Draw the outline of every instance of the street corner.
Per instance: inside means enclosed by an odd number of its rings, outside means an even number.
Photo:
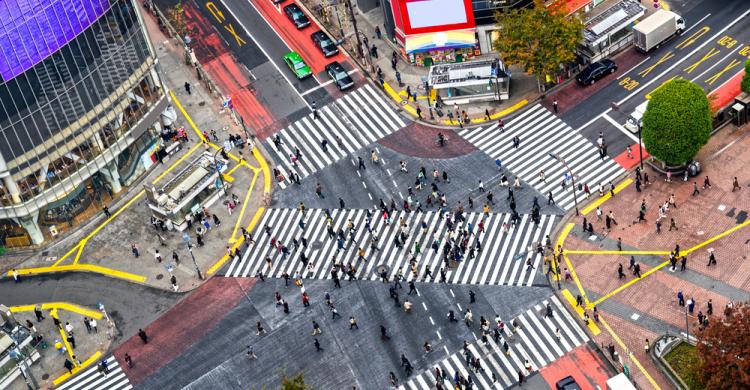
[[[590,346],[590,342],[575,348],[559,359],[540,369],[539,372],[550,387],[554,388],[559,381],[571,375],[581,389],[603,389],[607,387],[606,380],[618,373],[607,361],[605,357],[600,354],[594,346]]]
[[[453,131],[449,129],[443,129],[415,122],[413,122],[405,127],[379,140],[378,143],[397,152],[408,156],[420,158],[442,159],[446,159],[458,157],[470,154],[478,150],[477,148]],[[439,146],[439,135],[444,136],[444,146]]]

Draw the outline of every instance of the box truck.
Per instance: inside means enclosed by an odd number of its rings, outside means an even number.
[[[673,36],[681,34],[685,29],[685,21],[681,16],[673,12],[662,9],[660,9],[645,19],[637,23],[633,30],[635,47],[640,51],[645,53],[660,46],[664,42]]]

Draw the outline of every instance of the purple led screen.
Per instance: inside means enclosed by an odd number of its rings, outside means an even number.
[[[0,0],[0,74],[5,82],[22,73],[58,50],[92,24],[110,8],[109,0]]]

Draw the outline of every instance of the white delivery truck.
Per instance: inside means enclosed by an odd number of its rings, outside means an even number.
[[[636,24],[633,30],[634,34],[634,44],[638,50],[645,53],[659,46],[664,42],[675,35],[678,35],[685,30],[685,21],[681,16],[673,12],[662,9],[659,9],[653,14]]]
[[[646,101],[637,106],[628,118],[625,124],[625,128],[634,133],[638,133],[639,127],[642,126],[642,119],[650,100],[646,100]]]
[[[636,390],[636,388],[630,381],[624,373],[621,373],[609,379],[606,382],[606,386],[607,390]]]

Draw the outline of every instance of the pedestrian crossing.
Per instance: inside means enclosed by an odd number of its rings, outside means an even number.
[[[581,189],[585,182],[591,191],[598,191],[600,182],[608,192],[608,183],[625,172],[610,156],[600,160],[598,147],[587,140],[580,134],[541,105],[536,105],[508,122],[501,131],[498,124],[483,128],[465,129],[459,132],[461,136],[494,159],[499,159],[505,168],[546,196],[551,190],[555,203],[566,211],[574,206],[574,194],[570,181],[563,189],[562,182],[567,171],[563,164],[549,156],[550,153],[557,154],[567,163]],[[517,135],[520,139],[520,147],[514,148],[513,140]],[[546,182],[541,181],[539,174],[544,169]],[[581,190],[577,200],[582,200],[585,196]]]
[[[368,84],[346,94],[332,103],[317,110],[319,118],[315,119],[312,113],[277,132],[282,144],[275,144],[273,136],[264,141],[266,149],[277,163],[276,167],[286,179],[277,183],[283,189],[291,183],[291,173],[296,172],[302,179],[350,155],[354,152],[398,130],[406,125],[403,121],[373,87]],[[297,148],[300,152],[300,158],[294,163],[291,156],[295,155]],[[328,141],[324,151],[323,140]]]
[[[441,282],[440,269],[446,265],[443,254],[449,233],[455,236],[456,223],[452,233],[448,228],[448,220],[437,211],[417,212],[396,211],[391,216],[391,224],[386,220],[380,210],[372,212],[371,227],[377,240],[377,251],[372,248],[373,235],[367,231],[367,210],[334,210],[330,212],[330,223],[325,209],[308,210],[305,218],[297,209],[269,209],[264,215],[255,234],[255,243],[251,244],[241,257],[234,257],[225,275],[232,277],[254,276],[259,272],[272,277],[282,277],[285,273],[292,277],[312,279],[330,279],[334,264],[354,264],[356,279],[379,280],[380,265],[387,267],[389,279],[395,276],[401,271],[407,280]],[[513,227],[510,214],[466,213],[461,226],[474,232],[469,239],[467,248],[480,244],[481,248],[471,260],[468,254],[455,266],[446,269],[446,282],[457,284],[480,284],[529,286],[534,283],[534,277],[543,266],[542,256],[530,249],[534,242],[543,243],[555,224],[555,216],[544,215],[537,226],[528,214],[520,216],[520,220]],[[336,236],[329,233],[329,222],[332,232],[345,231],[346,243],[340,250]],[[290,249],[288,257],[270,244],[277,240]],[[401,249],[395,244],[403,230],[408,236]],[[484,218],[484,232],[479,234],[479,225]],[[364,260],[359,258],[359,248],[364,249]],[[308,241],[308,247],[302,247],[302,237]],[[300,243],[298,250],[293,247],[294,239]],[[415,267],[410,262],[413,255],[416,259]],[[309,264],[303,264],[303,253]],[[503,231],[505,223],[508,228],[507,234]],[[263,229],[268,225],[270,234]],[[304,230],[299,222],[304,220]],[[348,229],[350,223],[355,229]]]
[[[106,376],[99,372],[96,364],[76,375],[56,388],[58,390],[76,390],[80,389],[93,390],[127,390],[133,388],[124,372],[114,356],[111,356],[106,359],[109,368],[109,372]]]
[[[519,315],[516,319],[519,327],[515,329],[509,325],[512,319],[501,319],[506,324],[497,343],[492,336],[487,336],[487,343],[478,338],[467,346],[468,354],[463,349],[445,358],[403,384],[400,389],[405,390],[436,389],[437,378],[435,367],[439,367],[442,373],[440,381],[445,389],[455,388],[456,372],[466,380],[471,379],[475,389],[506,388],[513,387],[518,381],[518,372],[522,371],[525,377],[561,357],[571,350],[588,341],[588,337],[578,324],[565,309],[556,296],[552,296]],[[466,358],[479,359],[480,369],[476,369]],[[546,306],[549,302],[553,310],[553,316],[546,317]],[[504,340],[508,345],[509,354],[505,352],[503,345]],[[531,364],[531,373],[526,368],[526,360]],[[559,339],[555,333],[559,329]],[[496,326],[493,322],[491,329]]]

